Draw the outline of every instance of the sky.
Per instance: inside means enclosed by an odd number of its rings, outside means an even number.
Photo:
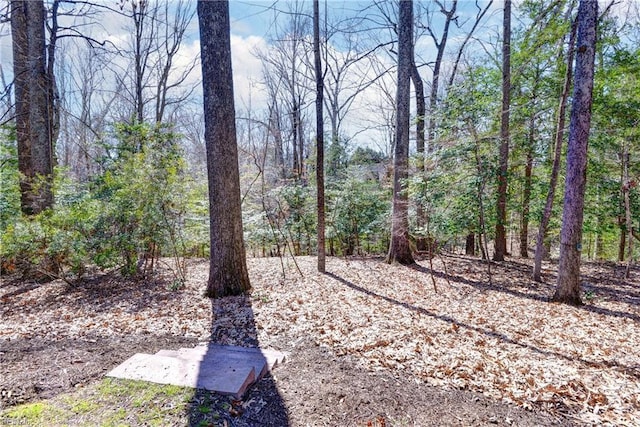
[[[262,66],[259,60],[252,54],[257,49],[267,50],[276,28],[273,22],[275,17],[286,20],[290,2],[276,1],[238,1],[230,1],[231,30],[232,34],[231,38],[237,111],[250,105],[255,108],[266,105],[266,95],[261,90]],[[378,147],[370,141],[382,138],[378,131],[363,131],[363,129],[381,121],[376,106],[382,102],[384,97],[376,87],[371,87],[363,92],[356,100],[345,120],[344,132],[346,137],[352,137],[357,145],[368,145],[385,150],[384,146]],[[377,13],[372,1],[335,0],[327,2],[326,6],[321,2],[321,16],[327,11],[333,21],[342,17],[372,15]],[[426,63],[433,60],[435,53],[434,43],[427,35],[419,39],[416,50],[422,58],[421,62]],[[459,22],[476,15],[476,1],[460,0],[458,7]],[[496,16],[501,19],[501,13],[497,13],[502,4],[498,0],[487,15],[487,21],[492,23],[483,30],[487,32],[490,25],[497,26]],[[453,29],[450,35],[449,45],[455,47],[461,42],[462,36]],[[394,60],[387,50],[379,53],[381,60],[390,67]],[[395,72],[386,77],[386,86],[393,91]],[[424,79],[430,80],[430,68],[424,65],[421,69]],[[440,16],[438,14],[432,23],[436,31],[441,30]],[[380,39],[391,36],[384,31],[377,30]],[[311,2],[307,0],[304,4],[306,10],[310,13]],[[480,0],[481,6],[487,1]],[[423,7],[429,2],[421,2]]]
[[[268,51],[276,30],[284,24],[274,24],[275,19],[286,20],[288,11],[293,3],[286,0],[230,0],[232,64],[233,63],[236,109],[240,115],[250,107],[256,111],[265,110],[267,102],[267,97],[262,85],[263,77],[262,63],[256,56],[257,51]],[[351,117],[347,116],[344,131],[347,137],[357,135],[355,138],[365,142],[378,137],[369,132],[362,132],[361,128],[379,120],[372,111],[372,105],[382,102],[382,97],[378,90],[370,87],[353,104]],[[113,15],[100,19],[99,25],[83,28],[97,39],[108,39],[118,47],[128,43],[128,24],[126,18]],[[321,4],[321,15],[328,13],[332,19],[375,14],[371,1],[341,0],[330,0]],[[200,49],[197,16],[191,22],[184,45],[176,61],[178,66],[187,66],[199,53]],[[12,59],[10,29],[8,23],[0,24],[0,65],[7,79],[11,80],[11,65]],[[415,50],[423,57],[423,62],[428,62],[435,56],[433,43],[429,37],[421,37]],[[475,10],[475,1],[460,0],[458,12],[462,20]],[[189,78],[188,83],[196,86],[199,94],[200,68],[196,67]],[[382,62],[392,66],[393,59],[388,52],[379,52]],[[311,4],[310,0],[302,0],[302,7],[310,14]],[[450,46],[454,46],[458,41],[455,31],[451,34]],[[422,67],[423,77],[430,80],[429,67]],[[381,38],[392,37],[384,31],[377,31]],[[386,86],[392,87],[393,75],[389,75]],[[430,2],[415,2],[426,6]],[[433,25],[438,30],[438,23],[437,19]],[[478,0],[482,3],[487,0]]]
[[[237,111],[246,110],[249,106],[256,111],[266,108],[266,95],[262,89],[263,69],[261,62],[254,54],[258,51],[267,51],[277,29],[274,23],[275,18],[287,18],[286,12],[292,3],[284,0],[230,0],[232,58],[234,75],[234,85]],[[352,135],[357,135],[364,122],[377,120],[371,112],[371,106],[380,100],[379,90],[371,88],[354,103],[354,114],[349,118],[345,133]],[[336,17],[373,15],[372,1],[340,0],[331,0],[326,3],[321,2],[321,13],[328,12],[332,18]],[[128,35],[126,21],[120,17],[115,16],[100,20],[101,25],[90,29],[97,37],[108,38],[116,44],[126,43]],[[502,1],[496,0],[487,15],[485,25],[477,31],[477,36],[495,45],[499,37],[499,31],[502,19]],[[199,40],[197,17],[193,18],[185,43],[177,60],[179,65],[185,66],[198,56],[200,47]],[[0,63],[6,79],[10,80],[12,56],[9,23],[0,24]],[[415,49],[423,64],[431,64],[435,56],[435,48],[432,39],[426,35],[419,39]],[[473,16],[476,10],[476,2],[471,0],[459,0],[458,13],[460,23]],[[458,46],[464,37],[463,33],[453,28],[448,45],[452,49]],[[197,66],[190,78],[190,83],[197,86],[200,78],[200,70]],[[438,31],[441,27],[442,15],[436,13],[432,26]],[[393,62],[393,57],[387,52],[380,51],[381,60],[389,64]],[[424,66],[420,68],[426,82],[430,81],[430,66]],[[416,2],[416,7],[434,6],[434,2]],[[301,3],[308,12],[311,7],[311,1],[305,0]],[[374,138],[371,133],[356,137],[362,140]],[[391,37],[382,30],[378,30],[381,39]],[[470,50],[480,51],[479,46],[474,46]],[[487,0],[479,0],[480,4],[485,4]],[[393,87],[393,82],[389,80],[388,85]],[[388,76],[393,81],[394,75]]]

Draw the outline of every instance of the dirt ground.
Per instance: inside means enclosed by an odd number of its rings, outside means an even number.
[[[497,425],[532,426],[571,425],[570,420],[530,412],[516,406],[494,401],[476,393],[453,390],[442,390],[412,379],[390,373],[365,371],[349,356],[336,356],[329,349],[319,347],[308,340],[301,340],[286,362],[252,388],[244,399],[248,403],[240,416],[234,416],[221,408],[233,400],[225,396],[213,396],[205,392],[196,393],[191,404],[195,408],[199,399],[207,399],[210,406],[225,414],[225,421],[236,426],[389,426],[402,425],[425,426],[464,426]],[[134,353],[139,352],[151,353],[163,348],[175,348],[195,344],[190,340],[169,336],[161,337],[122,337],[112,340],[73,340],[52,345],[37,339],[32,339],[2,347],[2,407],[54,396],[99,379],[110,369]],[[206,415],[193,410],[188,415],[188,425],[195,426],[206,420]],[[176,425],[184,419],[180,413],[170,421]],[[224,420],[218,420],[219,425],[223,425]]]
[[[302,426],[370,426],[585,425],[598,415],[602,425],[614,416],[632,426],[640,413],[637,391],[640,362],[637,348],[639,293],[636,282],[618,280],[616,265],[594,265],[588,269],[586,287],[590,305],[584,310],[549,304],[544,297],[551,287],[524,282],[528,264],[512,262],[496,267],[490,284],[483,264],[474,258],[444,257],[431,273],[425,260],[413,269],[386,265],[377,260],[329,259],[329,275],[314,274],[314,258],[281,261],[277,258],[248,260],[253,289],[250,295],[211,301],[202,296],[206,282],[207,262],[190,262],[188,283],[180,290],[171,290],[169,269],[153,280],[130,282],[113,275],[100,275],[71,284],[60,281],[39,285],[4,278],[0,288],[0,408],[57,395],[93,382],[134,353],[195,346],[199,342],[270,347],[291,353],[287,361],[254,386],[243,399],[241,411],[225,411],[225,418],[212,421],[196,410],[168,421],[171,425]],[[535,336],[535,345],[509,331],[512,323],[526,329],[526,319],[512,319],[517,315],[501,312],[503,308],[523,312],[519,304],[530,306],[529,319],[537,309],[542,320],[551,317],[546,306],[559,318],[573,317],[586,327],[608,328],[607,316],[613,316],[621,335],[589,337],[587,345],[610,338],[610,342],[598,348],[603,359],[595,361],[584,352],[568,355],[551,336]],[[212,407],[229,408],[231,398],[198,392],[192,400],[205,399]],[[578,375],[589,396],[583,397],[575,379],[566,380],[557,369]],[[619,402],[605,392],[608,381],[618,384]],[[590,382],[590,367],[599,372],[603,390]],[[552,265],[545,270],[547,280],[553,278]],[[556,333],[539,324],[541,334]],[[480,364],[473,360],[480,352],[485,361]],[[466,314],[464,319],[456,311],[459,304]],[[572,330],[578,337],[591,332]],[[493,307],[498,323],[486,307]],[[618,346],[625,357],[614,352]]]

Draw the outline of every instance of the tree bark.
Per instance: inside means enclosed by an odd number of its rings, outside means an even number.
[[[501,140],[499,158],[499,170],[497,194],[497,215],[495,233],[495,246],[493,259],[496,261],[503,261],[507,252],[506,233],[506,213],[507,181],[510,133],[509,127],[510,109],[511,73],[510,67],[511,11],[511,0],[505,0],[503,16],[503,40],[502,53],[503,57],[502,78],[502,101],[501,124]]]
[[[465,245],[465,254],[467,255],[474,256],[475,254],[475,235],[474,233],[470,233],[466,236]]]
[[[53,206],[53,194],[52,190],[54,145],[52,124],[54,109],[51,86],[52,82],[48,78],[46,65],[47,57],[45,44],[45,10],[43,1],[23,1],[13,0],[11,4],[11,23],[13,50],[16,126],[16,136],[18,148],[18,163],[20,174],[21,210],[26,215],[35,215]]]
[[[243,238],[243,234],[236,132],[230,38],[229,5],[227,1],[199,1],[197,8],[200,29],[202,74],[205,121],[205,141],[207,152],[207,162],[209,193],[210,223],[210,271],[206,295],[212,298],[241,294],[250,289]]]
[[[627,233],[625,227],[622,225],[620,227],[620,231],[618,249],[618,261],[620,262],[624,262],[625,257],[626,239]],[[624,220],[620,216],[619,223],[624,225]]]
[[[299,128],[298,123],[298,110],[297,99],[295,93],[292,93],[292,110],[291,115],[292,119],[292,139],[293,175],[296,180],[300,179],[300,173],[301,169],[299,164],[298,147],[298,132]]]
[[[425,128],[426,107],[425,103],[423,82],[415,63],[415,59],[412,57],[411,66],[411,79],[414,85],[416,104],[416,153],[417,158],[416,173],[424,175]],[[418,229],[422,229],[426,223],[426,216],[422,205],[419,201],[416,207],[416,224]],[[417,239],[416,244],[418,250],[423,251],[427,249],[427,240],[425,236],[420,235]]]
[[[143,94],[144,90],[144,80],[150,53],[150,36],[145,36],[146,19],[148,16],[148,2],[132,2],[132,18],[134,25],[134,44],[135,90],[134,100],[135,116],[136,123],[144,123],[144,110],[145,102]]]
[[[578,12],[578,26],[576,60],[575,79],[567,155],[567,169],[565,183],[564,208],[563,212],[557,286],[552,300],[577,305],[582,304],[580,297],[580,262],[585,188],[586,184],[587,151],[591,117],[592,94],[594,81],[594,69],[597,17],[597,2],[593,0],[581,0]]]
[[[432,81],[429,100],[429,110],[430,114],[429,118],[428,135],[428,151],[431,152],[434,148],[436,123],[436,111],[438,95],[440,72],[448,38],[450,23],[456,19],[457,0],[453,0],[450,9],[446,10],[440,2],[435,2],[441,7],[441,11],[445,16],[443,31],[440,40],[437,39],[431,28],[428,28],[437,50],[436,59],[434,65]]]
[[[316,169],[317,195],[317,268],[320,273],[324,273],[326,268],[325,239],[325,205],[324,182],[324,139],[323,102],[324,87],[320,47],[319,10],[319,0],[313,0],[314,61],[316,85]]]
[[[567,55],[567,66],[565,74],[564,83],[557,114],[557,124],[554,141],[555,147],[553,163],[547,197],[536,239],[536,248],[534,257],[533,280],[537,282],[541,282],[541,268],[542,260],[549,251],[545,245],[546,232],[551,218],[552,210],[560,167],[566,115],[566,108],[572,81],[574,52],[575,54],[574,45],[577,28],[577,20],[572,25],[569,41]]]
[[[391,239],[387,260],[388,264],[395,262],[406,265],[415,263],[410,246],[408,216],[408,197],[404,183],[408,177],[409,130],[410,122],[410,70],[413,51],[413,0],[401,0],[399,4],[397,93],[396,100],[396,138],[394,162],[393,205]]]
[[[535,114],[533,111],[529,123],[529,130],[526,159],[522,205],[520,236],[520,256],[523,258],[528,258],[528,243],[530,208],[532,185],[533,155],[535,139]],[[534,86],[533,100],[535,100],[536,95]]]
[[[627,233],[628,251],[628,258],[624,276],[627,280],[630,275],[630,271],[633,260],[633,244],[631,206],[630,199],[631,181],[630,183],[629,168],[630,155],[629,148],[629,143],[625,141],[624,143],[623,156],[623,177],[624,179],[623,184],[625,215],[625,224]]]
[[[282,180],[286,178],[286,172],[284,156],[284,147],[281,129],[282,127],[276,99],[272,99],[272,104],[269,105],[269,128],[274,141],[274,154],[276,171],[277,178]]]

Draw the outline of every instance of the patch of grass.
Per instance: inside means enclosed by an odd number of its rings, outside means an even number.
[[[71,411],[79,415],[90,413],[99,409],[100,407],[96,402],[91,400],[80,398],[74,395],[61,397],[61,401],[68,405]]]
[[[190,399],[193,393],[185,393],[186,388],[172,385],[165,385],[162,390],[164,394],[165,395],[169,397],[179,396],[183,395],[183,394],[188,396]]]
[[[134,384],[129,384],[129,381],[123,381],[117,380],[110,378],[106,378],[100,382],[97,388],[97,391],[101,397],[107,398],[110,396],[114,396],[119,397],[128,394],[133,387]]]
[[[194,393],[193,389],[135,381],[107,378],[101,381],[51,399],[19,406],[0,412],[0,425],[53,426],[51,425],[118,426],[141,425],[154,426],[179,425],[188,422],[185,418]]]
[[[155,384],[142,381],[117,379],[113,378],[106,378],[101,381],[98,387],[98,391],[103,397],[116,396],[124,396],[133,394],[134,392],[143,391],[155,385]]]
[[[120,408],[115,411],[112,411],[106,419],[103,425],[111,427],[120,426],[124,425],[124,421],[127,417],[127,410],[123,408]]]
[[[57,419],[61,412],[55,407],[45,402],[34,402],[36,403],[23,404],[3,412],[0,416],[6,419],[10,419],[18,423],[24,423],[31,426],[43,425],[47,425],[46,420],[51,419]]]

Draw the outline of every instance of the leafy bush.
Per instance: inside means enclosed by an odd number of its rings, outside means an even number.
[[[387,250],[391,201],[389,192],[381,188],[377,181],[351,178],[342,182],[328,192],[327,211],[327,237],[330,247],[330,253],[340,253],[344,255],[382,253]],[[334,247],[337,242],[338,247]]]
[[[284,249],[288,244],[295,255],[309,254],[313,251],[316,234],[316,225],[317,221],[315,199],[315,194],[310,187],[301,183],[291,183],[275,188],[263,195],[260,203],[245,210],[244,227],[247,244],[256,252],[267,256],[282,255]]]
[[[66,179],[65,171],[57,170],[55,191],[57,203],[55,208],[32,217],[21,217],[4,228],[0,253],[4,266],[10,270],[19,268],[23,275],[33,276],[34,271],[51,276],[72,272],[80,276],[88,265],[94,265],[102,269],[119,268],[124,275],[144,275],[152,271],[159,256],[168,255],[177,258],[185,254],[185,227],[188,203],[193,194],[187,187],[188,181],[183,173],[183,160],[174,135],[163,127],[151,128],[145,125],[123,126],[116,127],[116,136],[121,143],[116,157],[111,159],[105,172],[86,186]],[[174,272],[178,281],[184,281],[184,265],[177,261]]]
[[[19,179],[17,153],[17,149],[15,137],[15,129],[8,126],[0,127],[0,226],[0,230],[4,230],[8,225],[15,221],[20,214],[20,204]]]

